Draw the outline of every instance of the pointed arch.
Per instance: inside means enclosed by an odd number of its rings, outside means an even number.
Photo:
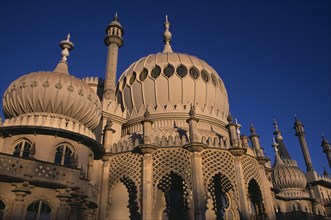
[[[33,145],[31,141],[25,138],[19,138],[19,139],[15,141],[12,145],[13,149],[13,155],[19,157],[28,158],[32,152],[33,148]]]
[[[255,179],[253,178],[249,181],[248,188],[248,193],[250,204],[250,213],[251,217],[257,220],[262,220],[266,218],[266,213],[263,202],[262,193],[262,192],[259,185]]]
[[[25,219],[28,220],[32,219],[37,220],[46,220],[51,219],[52,208],[51,207],[46,201],[42,200],[36,200],[28,205],[26,210],[27,212],[25,216]]]
[[[76,156],[74,147],[70,144],[66,142],[65,142],[58,144],[55,149],[55,154],[54,163],[66,166],[72,166],[76,167],[78,165],[77,162],[77,157],[74,156]]]
[[[137,200],[138,191],[137,187],[134,181],[132,181],[129,177],[123,176],[112,186],[111,201],[110,219],[117,219],[121,218],[127,219],[140,220],[141,218],[139,211],[138,198]]]
[[[209,218],[222,219],[235,219],[238,215],[237,211],[236,213],[237,208],[234,195],[234,189],[232,184],[228,177],[220,172],[218,172],[209,179],[207,188],[208,192],[208,198],[207,205],[208,209],[206,214]]]
[[[156,187],[163,193],[163,199],[165,203],[165,206],[162,213],[162,219],[180,219],[182,220],[189,219],[189,211],[188,196],[189,194],[187,184],[182,176],[176,173],[177,172],[170,171],[161,178]]]

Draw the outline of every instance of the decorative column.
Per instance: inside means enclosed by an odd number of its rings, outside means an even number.
[[[110,116],[107,120],[106,124],[103,131],[104,135],[103,136],[103,145],[105,149],[106,152],[111,152],[112,149],[110,148],[112,147],[113,135],[115,132],[115,130],[111,128],[113,124],[111,119]]]
[[[257,134],[255,129],[252,123],[250,129],[251,134],[250,137],[249,137],[252,143],[252,147],[254,148],[256,153],[256,157],[260,165],[264,165],[271,160],[268,159],[270,158],[265,157],[263,150],[263,149],[260,144],[259,139],[260,136]]]
[[[239,130],[240,126],[237,122],[237,119],[235,123],[231,114],[229,114],[227,118],[227,119],[229,123],[225,126],[228,128],[230,139],[230,143],[231,147],[235,148],[239,148],[240,146],[239,142],[240,138],[240,132],[238,135],[237,131]],[[238,137],[239,134],[239,139]]]
[[[144,120],[141,122],[143,126],[143,141],[144,143],[137,146],[137,150],[143,155],[142,164],[142,184],[141,186],[142,190],[141,207],[142,215],[142,220],[152,220],[153,206],[153,164],[152,153],[157,150],[157,146],[151,144],[152,142],[152,121],[150,118],[150,112],[146,109],[144,116]]]
[[[229,151],[233,154],[234,158],[234,167],[236,178],[236,180],[238,184],[238,188],[241,189],[246,189],[246,187],[244,179],[243,169],[242,165],[241,156],[246,153],[246,149],[242,148],[230,148]],[[239,209],[241,214],[241,218],[244,219],[249,219],[248,204],[249,199],[247,197],[246,190],[238,190],[239,198]]]
[[[116,77],[117,66],[118,60],[118,50],[123,44],[123,40],[122,36],[124,35],[124,30],[121,25],[118,21],[117,12],[113,20],[108,26],[105,30],[107,35],[104,41],[108,49],[107,59],[106,72],[104,88],[104,98],[107,99],[115,100]]]
[[[103,193],[99,195],[99,199],[98,218],[101,219],[107,219],[109,207],[109,177],[110,163],[109,158],[110,160],[110,153],[106,153],[106,154],[102,159],[101,181],[100,186],[100,192],[102,192]]]
[[[69,203],[71,198],[71,189],[69,188],[65,188],[67,189],[59,189],[55,190],[59,193],[57,196],[59,198],[60,202],[60,206],[58,207],[57,218],[58,220],[69,219],[70,211]]]
[[[194,220],[205,220],[206,203],[206,199],[204,183],[203,177],[202,164],[201,151],[207,147],[206,145],[201,142],[198,142],[198,137],[197,124],[199,120],[196,116],[194,108],[191,106],[189,113],[190,118],[186,121],[189,125],[189,132],[190,138],[189,143],[183,146],[186,149],[191,152],[192,182],[193,186],[192,190],[193,198],[193,202],[192,206],[194,211]]]
[[[307,172],[312,172],[314,171],[308,148],[305,137],[304,125],[299,121],[297,117],[295,117],[295,121],[293,129],[294,128],[296,132],[295,136],[296,135],[299,139],[300,145],[302,150],[306,166]]]
[[[331,169],[331,149],[330,144],[327,139],[326,140],[323,134],[322,136],[322,141],[321,145],[323,148],[323,152],[325,153],[328,160],[329,166]]]
[[[12,185],[16,188],[11,191],[14,192],[15,192],[16,197],[12,209],[12,211],[10,219],[25,219],[25,215],[24,217],[25,211],[25,206],[24,202],[25,196],[31,193],[30,189],[34,187],[28,183],[30,182],[27,181],[25,181],[21,183],[12,183]]]

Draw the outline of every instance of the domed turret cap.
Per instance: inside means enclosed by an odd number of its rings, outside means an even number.
[[[53,72],[49,71],[34,72],[22,76],[13,82],[11,84],[4,93],[3,100],[3,111],[6,118],[13,118],[28,113],[54,113],[70,117],[77,120],[92,130],[99,124],[101,113],[101,106],[99,98],[93,90],[85,83],[81,80],[73,76],[69,75],[68,71],[67,58],[69,55],[69,50],[73,49],[73,44],[69,41],[70,35],[68,35],[67,40],[61,41],[62,55],[63,57]]]

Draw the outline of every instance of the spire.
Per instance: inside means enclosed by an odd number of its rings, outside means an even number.
[[[69,32],[66,39],[61,41],[60,44],[61,49],[62,47],[62,58],[54,70],[54,72],[65,73],[65,74],[69,74],[68,69],[67,59],[68,59],[70,53],[68,52],[74,48],[74,44],[70,41],[70,34]]]
[[[278,146],[279,146],[276,141],[274,137],[273,139],[273,142],[272,147],[274,148],[275,154],[275,161],[273,167],[278,166],[285,165],[285,164],[280,157],[279,152]]]
[[[282,160],[292,160],[292,159],[284,143],[283,138],[279,129],[278,124],[275,118],[272,120],[274,121],[273,124],[275,128],[275,130],[273,134],[275,135],[275,141],[277,142],[278,150],[279,155]]]
[[[283,138],[281,137],[281,133],[278,127],[278,122],[277,124],[276,118],[273,118],[273,122],[274,120],[273,124],[275,129],[274,133],[275,135],[279,135],[279,137]]]
[[[168,17],[166,14],[166,20],[164,24],[165,30],[164,34],[163,34],[165,46],[164,47],[163,53],[172,53],[173,51],[170,44],[171,43],[171,39],[172,35],[170,31],[169,32],[170,22],[168,21]]]

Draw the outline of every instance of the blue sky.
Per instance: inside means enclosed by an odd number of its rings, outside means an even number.
[[[315,169],[321,174],[324,166],[328,167],[326,158],[321,146],[321,132],[331,141],[331,1],[325,1],[125,1],[0,1],[0,51],[0,93],[2,94],[12,81],[23,75],[34,71],[53,70],[60,59],[59,41],[64,39],[69,32],[76,47],[71,53],[69,59],[70,73],[80,78],[88,76],[104,77],[107,49],[103,42],[105,35],[104,29],[112,19],[116,11],[125,30],[124,44],[119,53],[118,77],[133,62],[146,55],[163,51],[163,24],[167,13],[171,26],[173,51],[194,55],[208,62],[218,73],[223,80],[228,92],[231,112],[243,126],[242,133],[248,135],[251,122],[261,137],[261,144],[273,161],[275,156],[271,147],[273,132],[273,116],[277,119],[289,152],[298,162],[300,167],[306,170],[298,141],[294,134],[293,124],[295,113],[304,124],[307,133],[306,137]]]

